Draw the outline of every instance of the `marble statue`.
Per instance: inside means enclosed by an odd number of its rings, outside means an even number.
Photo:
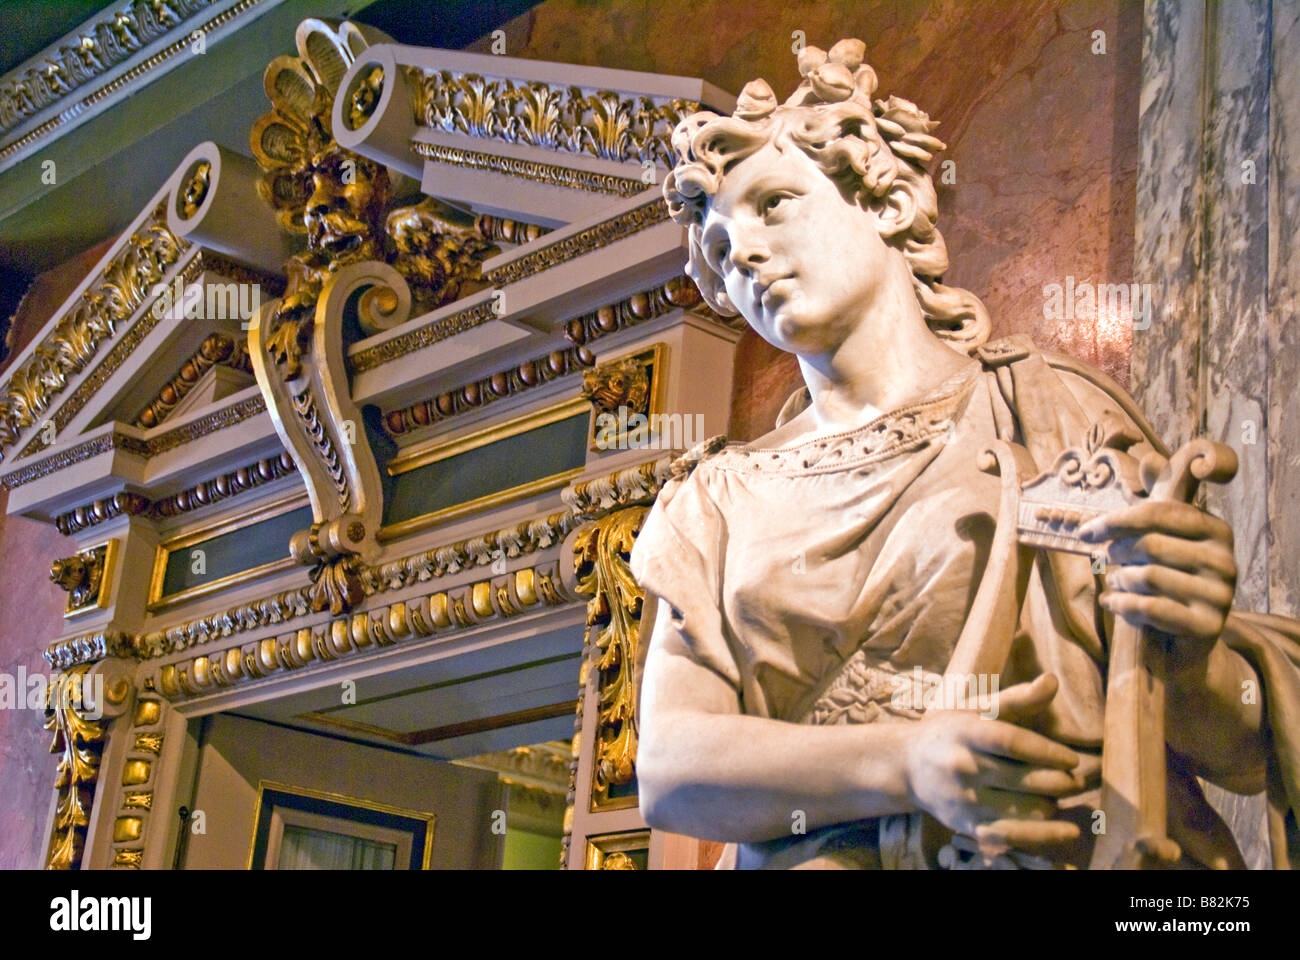
[[[873,100],[878,81],[859,40],[841,40],[827,52],[808,46],[799,55],[800,87],[782,104],[762,79],[746,85],[732,117],[697,112],[674,131],[675,168],[663,186],[671,216],[689,229],[689,273],[715,311],[744,317],[767,342],[796,355],[807,387],[787,401],[772,432],[747,444],[715,438],[683,456],[644,523],[630,562],[647,596],[648,644],[642,669],[638,771],[642,812],[651,827],[728,843],[721,866],[869,868],[1244,867],[1233,833],[1205,799],[1198,777],[1243,794],[1267,791],[1273,865],[1300,854],[1293,813],[1300,801],[1300,622],[1232,609],[1236,575],[1230,526],[1193,504],[1197,480],[1227,481],[1236,467],[1232,451],[1203,439],[1170,454],[1122,387],[1089,365],[1041,351],[1023,335],[991,342],[988,312],[973,294],[941,283],[948,261],[927,164],[942,147],[929,117],[906,99]]]

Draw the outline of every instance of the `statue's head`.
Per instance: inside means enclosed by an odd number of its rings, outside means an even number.
[[[859,40],[841,40],[828,52],[807,46],[798,54],[802,83],[782,105],[762,79],[745,85],[732,117],[702,111],[682,120],[671,138],[678,162],[663,185],[671,216],[688,228],[690,253],[687,270],[712,308],[723,315],[743,314],[761,335],[784,349],[820,349],[818,330],[837,320],[849,322],[862,302],[909,286],[930,329],[960,352],[973,350],[988,338],[990,323],[984,306],[971,293],[941,284],[949,260],[936,224],[938,212],[934,185],[925,167],[945,145],[931,134],[937,124],[907,100],[872,101],[878,82]]]

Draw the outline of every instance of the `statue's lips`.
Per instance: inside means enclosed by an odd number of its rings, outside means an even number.
[[[769,300],[774,297],[779,300],[788,299],[797,287],[792,277],[780,277],[766,284],[759,284],[759,300],[762,305],[769,306]]]

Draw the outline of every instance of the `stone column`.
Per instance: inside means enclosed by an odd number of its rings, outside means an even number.
[[[1300,277],[1300,252],[1292,236],[1300,224],[1295,157],[1300,156],[1300,68],[1294,63],[1300,48],[1296,6],[1276,0],[1146,0],[1143,44],[1134,279],[1151,285],[1155,307],[1149,328],[1134,330],[1131,365],[1133,393],[1171,448],[1203,433],[1232,447],[1240,457],[1239,475],[1230,485],[1206,489],[1206,505],[1233,525],[1239,574],[1236,603],[1240,609],[1294,616],[1300,613],[1300,545],[1294,527],[1300,491],[1290,472],[1300,466],[1300,432],[1286,426],[1300,418],[1300,336],[1294,317],[1294,289]],[[1210,788],[1211,800],[1226,814],[1252,866],[1267,863],[1267,838],[1261,834],[1264,801]]]

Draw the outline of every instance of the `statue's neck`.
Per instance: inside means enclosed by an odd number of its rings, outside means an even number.
[[[873,315],[865,316],[839,346],[824,354],[798,357],[811,398],[812,414],[818,433],[830,433],[854,429],[934,390],[972,360],[955,352],[929,330],[910,289],[905,302],[890,304],[893,309],[873,311]]]

